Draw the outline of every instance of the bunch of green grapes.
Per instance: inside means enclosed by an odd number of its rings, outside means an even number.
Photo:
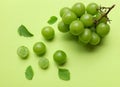
[[[107,34],[108,36],[109,30],[110,32],[110,27],[108,23],[107,23],[109,20],[107,16],[108,10],[112,9],[110,8],[100,7],[98,4],[94,3],[89,3],[85,8],[85,5],[83,3],[79,2],[80,3],[75,3],[71,8],[65,7],[60,10],[60,14],[62,21],[61,21],[58,23],[58,27],[59,31],[64,32],[62,33],[69,32],[73,35],[78,37],[78,41],[79,41],[85,44],[95,45],[99,44],[103,37],[104,38]]]

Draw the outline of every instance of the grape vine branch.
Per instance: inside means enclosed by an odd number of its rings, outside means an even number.
[[[110,21],[108,17],[107,16],[111,10],[115,7],[115,4],[110,7],[103,7],[99,6],[101,7],[97,10],[100,10],[100,12],[103,12],[104,9],[104,15],[103,13],[99,19],[94,21],[96,27],[97,25],[102,18],[105,17],[106,17],[108,21]]]

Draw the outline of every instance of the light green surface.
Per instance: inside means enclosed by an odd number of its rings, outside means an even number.
[[[120,87],[120,1],[118,0],[0,0],[0,87]],[[86,4],[90,2],[96,2],[101,5],[108,6],[112,6],[110,5],[116,4],[116,7],[111,12],[109,16],[112,21],[113,22],[109,25],[111,26],[111,30],[108,36],[105,38],[104,43],[97,47],[96,49],[92,50],[88,50],[83,47],[84,46],[78,45],[76,41],[71,38],[70,38],[65,34],[59,32],[57,28],[57,23],[52,26],[55,28],[56,33],[55,38],[52,42],[48,42],[44,40],[44,39],[40,33],[41,29],[48,24],[46,23],[50,16],[54,15],[59,17],[58,21],[56,22],[60,21],[59,13],[59,9],[66,6],[70,7],[75,3],[79,1],[80,1]],[[66,81],[61,80],[58,78],[57,69],[52,57],[53,53],[59,49],[63,50],[67,53],[68,57],[68,62],[64,67],[70,70],[71,74],[71,80],[66,82]],[[39,58],[33,53],[32,48],[33,44],[38,41],[42,41],[46,44],[47,48],[47,54],[44,56],[47,57],[50,61],[50,65],[49,69],[45,71],[41,69],[38,65],[38,60]],[[30,55],[28,59],[26,60],[22,60],[18,57],[16,52],[17,48],[22,45],[23,45],[27,46],[30,50]],[[17,28],[22,24],[23,24],[28,28],[30,32],[34,33],[35,37],[29,38],[20,37],[17,32]],[[33,68],[34,72],[34,77],[32,81],[27,80],[24,75],[25,70],[27,66],[29,66],[30,64]]]

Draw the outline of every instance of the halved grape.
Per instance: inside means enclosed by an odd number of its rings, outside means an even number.
[[[73,21],[70,25],[70,31],[73,35],[77,35],[81,34],[84,30],[84,26],[82,22],[78,20]]]
[[[40,58],[38,63],[41,68],[43,69],[47,69],[49,66],[49,60],[46,58]]]
[[[106,23],[101,23],[97,25],[96,30],[97,34],[98,34],[102,37],[104,37],[108,34],[110,30],[110,26]]]
[[[83,15],[85,12],[85,5],[83,3],[79,2],[80,3],[75,3],[72,7],[72,11],[79,17]]]
[[[92,33],[90,29],[85,29],[83,33],[79,35],[78,40],[83,43],[87,44],[91,39],[92,37]]]
[[[29,49],[25,46],[21,46],[17,49],[17,53],[20,58],[24,59],[28,58],[29,53]]]

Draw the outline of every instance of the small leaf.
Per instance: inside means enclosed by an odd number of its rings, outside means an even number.
[[[59,78],[66,81],[70,80],[70,73],[68,69],[61,69],[59,68],[58,72]]]
[[[48,21],[49,24],[53,24],[57,21],[57,17],[55,16],[51,16],[49,20]]]
[[[32,80],[32,79],[34,75],[34,73],[31,65],[29,65],[26,69],[25,76],[28,80]]]
[[[22,25],[18,28],[18,32],[20,36],[28,37],[32,37],[33,35],[34,34],[30,33],[24,25]]]

